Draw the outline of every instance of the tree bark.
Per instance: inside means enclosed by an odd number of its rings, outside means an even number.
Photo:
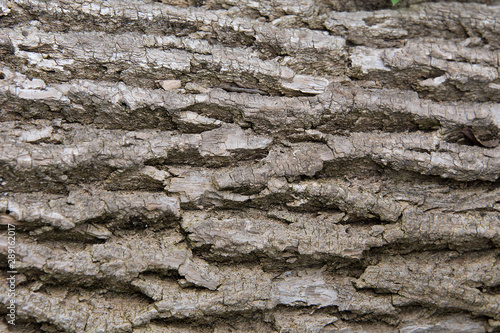
[[[143,1],[0,0],[0,205],[2,281],[15,272],[16,326],[9,324],[10,285],[3,282],[0,294],[1,331],[43,332],[500,332],[500,103],[500,4],[493,1],[427,3],[419,0],[404,1],[392,8],[389,0],[340,1],[334,0],[181,0]],[[7,265],[11,247],[15,252],[15,265]],[[11,246],[8,232],[15,229],[15,246]]]

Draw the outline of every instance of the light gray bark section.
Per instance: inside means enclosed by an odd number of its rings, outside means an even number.
[[[392,9],[389,0],[263,0],[191,0],[133,1],[0,0],[0,227],[0,257],[3,269],[9,252],[6,224],[16,225],[17,312],[19,332],[284,332],[494,332],[500,328],[499,260],[500,232],[500,105],[500,32],[498,3],[486,1],[425,3],[419,0],[403,1]],[[0,315],[7,314],[7,284],[0,285]],[[0,332],[10,329],[2,319]]]

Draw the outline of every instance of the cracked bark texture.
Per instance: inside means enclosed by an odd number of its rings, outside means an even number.
[[[0,0],[0,202],[2,282],[7,280],[7,222],[16,226],[17,326],[0,321],[1,332],[254,332],[500,332],[500,22],[500,2],[487,0],[426,2],[421,0],[404,0],[392,9],[389,0],[241,0],[134,0],[128,1]],[[0,314],[6,315],[8,300],[6,283],[1,282]]]

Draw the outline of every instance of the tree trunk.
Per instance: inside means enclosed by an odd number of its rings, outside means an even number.
[[[89,1],[57,0],[0,0],[0,203],[2,282],[0,331],[29,332],[475,332],[500,332],[500,148],[498,144],[500,133],[500,6],[491,1],[426,3],[418,0],[403,1],[393,8],[389,0],[238,0]],[[15,299],[15,327],[9,305]],[[5,283],[13,275],[15,284]]]

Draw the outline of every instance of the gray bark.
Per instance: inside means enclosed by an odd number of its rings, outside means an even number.
[[[493,1],[427,3],[419,0],[403,1],[392,9],[389,0],[268,0],[264,1],[196,0],[128,1],[0,0],[0,237],[1,280],[6,282],[8,250],[7,223],[16,227],[16,327],[0,321],[0,331],[41,332],[500,332],[500,146],[500,5]],[[10,300],[6,283],[1,282],[0,313],[5,318]]]

